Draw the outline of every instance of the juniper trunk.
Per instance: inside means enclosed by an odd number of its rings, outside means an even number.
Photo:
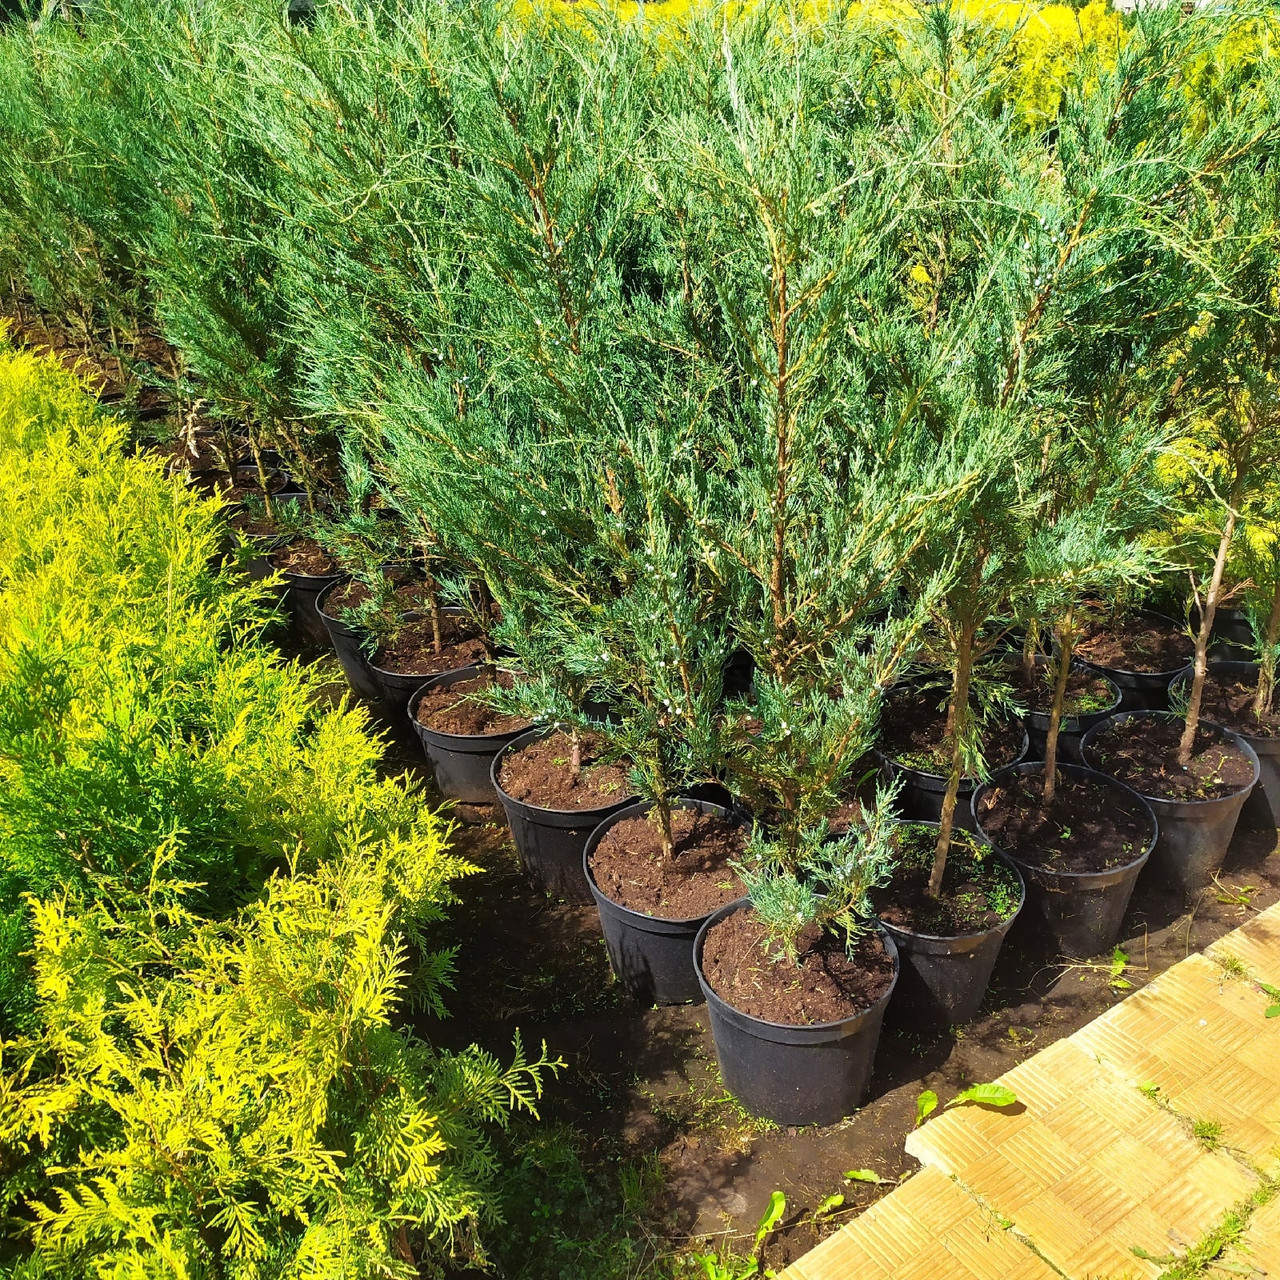
[[[1270,713],[1274,694],[1276,666],[1275,646],[1280,638],[1280,575],[1278,575],[1273,594],[1272,602],[1264,633],[1262,651],[1260,655],[1256,693],[1253,708],[1254,717],[1259,718]]]
[[[1072,633],[1067,626],[1057,631],[1057,665],[1045,751],[1043,801],[1046,806],[1054,801],[1056,790],[1056,771],[1057,753],[1063,707],[1071,665],[1073,646]]]
[[[672,812],[669,798],[665,793],[654,801],[654,812],[657,817],[662,847],[662,857],[666,860],[672,859],[674,855],[674,839],[672,827]]]
[[[1035,660],[1039,637],[1039,623],[1034,620],[1028,622],[1024,641],[1022,657],[1022,672],[1025,686],[1029,692],[1033,689],[1036,676],[1036,664]]]
[[[254,458],[263,498],[264,508],[269,519],[274,520],[275,512],[259,441],[257,435],[254,431],[249,431],[248,436],[251,451]],[[232,476],[234,481],[234,470]]]
[[[962,772],[962,747],[969,711],[968,705],[973,663],[974,633],[967,623],[962,629],[957,647],[949,721],[949,733],[951,757],[947,789],[944,796],[940,818],[940,826],[928,888],[928,895],[936,899],[940,894],[954,823],[955,812]]]
[[[1196,640],[1193,678],[1187,708],[1184,728],[1177,754],[1178,764],[1185,768],[1189,766],[1199,717],[1204,684],[1207,672],[1207,653],[1227,558],[1234,532],[1237,516],[1232,507],[1223,529],[1208,591],[1202,609],[1202,614]]]

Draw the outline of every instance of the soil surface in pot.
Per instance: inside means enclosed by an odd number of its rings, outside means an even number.
[[[1201,714],[1206,719],[1247,736],[1262,738],[1280,737],[1280,699],[1273,698],[1272,710],[1261,717],[1254,716],[1253,707],[1257,680],[1255,672],[1246,677],[1215,675],[1211,672],[1206,677],[1202,695]]]
[[[520,731],[531,727],[532,722],[523,716],[507,714],[493,709],[469,696],[494,685],[495,677],[482,673],[474,677],[428,691],[419,701],[416,714],[419,723],[437,732],[468,736],[480,736]],[[499,671],[495,682],[504,689],[513,688],[515,676],[510,671]]]
[[[1140,614],[1131,614],[1123,617],[1106,620],[1090,628],[1075,646],[1075,654],[1098,666],[1136,673],[1160,673],[1178,670],[1189,662],[1194,654],[1194,643],[1185,628],[1171,621]]]
[[[601,760],[604,743],[594,735],[584,734],[581,739],[581,767],[576,780],[570,775],[571,741],[567,734],[557,731],[503,757],[499,780],[503,791],[513,798],[531,806],[563,810],[592,809],[615,804],[633,793],[625,765]]]
[[[702,968],[709,985],[721,999],[745,1014],[770,1022],[802,1026],[843,1020],[868,1008],[883,996],[893,981],[894,964],[878,932],[870,930],[855,940],[848,953],[843,935],[828,934],[814,924],[800,939],[798,961],[772,958],[763,926],[750,908],[735,911],[708,931],[703,943]]]
[[[1091,742],[1090,751],[1094,759],[1105,767],[1105,771],[1144,795],[1171,801],[1207,801],[1231,795],[1249,786],[1253,778],[1253,765],[1246,755],[1215,730],[1201,723],[1197,728],[1190,765],[1185,769],[1177,762],[1177,750],[1183,727],[1181,719],[1135,717],[1111,726]]]
[[[928,690],[900,689],[889,694],[881,719],[882,728],[880,746],[882,752],[897,763],[920,771],[945,775],[950,767],[950,750],[946,742],[946,692],[939,689]],[[1022,746],[1023,728],[1016,722],[998,721],[984,726],[982,733],[982,751],[988,767],[994,770],[1010,763],[1017,757]]]
[[[323,576],[337,572],[337,563],[311,538],[301,538],[275,551],[271,558],[273,565],[278,568],[298,575]]]
[[[1113,687],[1105,678],[1089,670],[1076,667],[1068,675],[1063,705],[1062,716],[1064,720],[1107,710],[1116,703],[1117,697]],[[1036,674],[1029,687],[1020,662],[1011,670],[1011,682],[1018,700],[1030,711],[1047,715],[1051,714],[1055,674],[1050,664],[1041,664],[1036,667]]]
[[[379,649],[373,659],[373,666],[397,674],[420,674],[424,677],[486,661],[487,654],[485,645],[468,618],[445,614],[440,620],[441,650],[436,652],[432,620],[428,617],[418,621],[404,623],[390,640]]]
[[[258,502],[252,506],[238,506],[231,511],[228,519],[229,527],[246,538],[277,538],[282,536],[283,532],[274,517],[268,515]],[[233,494],[229,492],[225,494],[229,502],[236,502],[240,500]]]
[[[688,920],[707,915],[747,892],[729,862],[742,858],[746,834],[743,826],[730,820],[685,809],[672,811],[673,857],[667,858],[662,855],[660,832],[653,814],[626,819],[609,828],[591,856],[591,870],[597,885],[609,899],[633,911],[670,920]]]
[[[323,612],[331,618],[341,618],[344,610],[355,609],[369,601],[373,593],[366,583],[354,579],[335,588],[325,600]],[[410,581],[396,588],[394,598],[398,605],[407,611],[426,607],[430,598],[426,584],[420,581]]]
[[[940,897],[934,900],[927,892],[938,828],[923,824],[905,823],[898,828],[896,843],[900,863],[890,884],[871,891],[871,898],[877,914],[884,922],[911,932],[942,937],[959,937],[990,929],[1014,915],[1022,895],[1014,872],[987,847],[960,830],[954,834],[948,853]]]
[[[1106,785],[1060,772],[1052,803],[1047,807],[1042,804],[1043,773],[1021,774],[990,788],[980,797],[978,820],[994,844],[1023,862],[1051,871],[1081,874],[1100,872],[1131,863],[1143,852],[1151,832],[1149,819],[1133,802]]]

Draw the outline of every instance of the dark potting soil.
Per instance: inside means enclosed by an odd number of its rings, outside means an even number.
[[[1113,706],[1117,700],[1113,686],[1103,677],[1086,669],[1074,668],[1068,674],[1062,713],[1063,720],[1106,710]],[[1030,711],[1050,715],[1052,707],[1055,674],[1050,664],[1039,664],[1036,669],[1036,676],[1028,688],[1021,664],[1013,668],[1012,683],[1018,698]]]
[[[437,653],[434,643],[433,623],[429,617],[402,625],[392,638],[378,650],[373,659],[374,667],[399,674],[421,674],[425,677],[482,662],[487,658],[487,651],[483,640],[477,636],[469,619],[444,614],[441,619],[441,650]]]
[[[352,580],[335,588],[325,601],[324,611],[327,616],[339,618],[345,610],[357,608],[368,601],[372,594],[366,583],[356,579]],[[424,608],[429,599],[426,583],[419,581],[411,581],[399,586],[395,592],[395,600],[406,611]]]
[[[504,756],[499,778],[503,792],[515,799],[532,806],[564,810],[593,809],[615,804],[633,794],[626,766],[615,762],[604,762],[601,758],[603,743],[591,734],[583,735],[581,741],[581,766],[577,780],[570,777],[571,741],[567,734],[557,731],[524,746],[520,751]]]
[[[802,1026],[843,1020],[868,1008],[883,996],[893,980],[894,965],[879,933],[871,930],[856,938],[847,953],[844,936],[823,932],[815,925],[801,941],[797,964],[784,957],[774,960],[764,929],[750,907],[732,913],[708,931],[703,944],[702,968],[707,981],[719,997],[743,1013],[770,1022]]]
[[[1141,614],[1131,614],[1118,618],[1108,619],[1091,628],[1075,647],[1075,654],[1102,668],[1139,673],[1158,673],[1178,670],[1190,661],[1194,653],[1194,643],[1185,628],[1173,622]]]
[[[956,832],[949,847],[940,896],[936,900],[926,893],[934,856],[937,827],[907,822],[898,828],[896,841],[899,865],[890,884],[872,891],[871,897],[878,916],[887,923],[912,932],[943,937],[959,937],[991,928],[1012,916],[1019,906],[1020,891],[1015,874],[986,847],[964,832]]]
[[[653,815],[626,819],[614,825],[600,841],[591,858],[592,873],[599,888],[611,900],[631,910],[666,919],[686,920],[704,916],[745,894],[745,887],[729,864],[743,855],[746,831],[742,825],[721,817],[678,808],[672,812],[673,856],[663,857],[659,827]]]
[[[1042,804],[1043,773],[1019,775],[984,792],[980,800],[978,817],[982,827],[994,843],[1023,862],[1051,871],[1075,873],[1099,872],[1129,864],[1141,854],[1150,835],[1149,819],[1137,806],[1107,785],[1059,773],[1053,801],[1047,808]]]
[[[300,575],[321,576],[337,572],[337,563],[311,538],[303,538],[292,542],[274,552],[271,558],[274,567]]]
[[[934,689],[923,691],[906,688],[892,691],[886,701],[881,718],[880,750],[895,762],[917,770],[946,775],[950,764],[950,751],[945,741],[946,727],[945,691]],[[999,721],[984,726],[982,732],[982,750],[987,766],[993,771],[1012,762],[1022,747],[1023,727],[1015,722]]]
[[[1177,749],[1184,725],[1179,718],[1135,717],[1110,726],[1091,743],[1090,752],[1106,771],[1144,795],[1171,801],[1198,801],[1222,798],[1248,787],[1253,777],[1253,766],[1244,753],[1203,722],[1197,728],[1190,765],[1184,769],[1177,761]]]
[[[280,536],[280,531],[274,520],[264,514],[256,515],[242,509],[234,512],[229,521],[231,528],[250,538],[268,538]]]
[[[495,684],[495,675],[483,674],[445,686],[432,689],[420,699],[416,712],[419,723],[437,732],[469,736],[478,736],[513,732],[529,728],[532,722],[523,716],[506,714],[495,710],[468,696]],[[514,684],[514,675],[506,670],[496,673],[496,684],[509,690]]]
[[[843,800],[834,811],[828,815],[828,831],[831,836],[842,836],[853,830],[865,827],[864,811],[861,803],[857,799]]]
[[[1247,677],[1233,676],[1229,678],[1208,673],[1203,687],[1201,714],[1206,719],[1250,737],[1269,738],[1280,736],[1280,707],[1274,698],[1272,710],[1259,717],[1254,714],[1253,705],[1257,682],[1256,672]]]

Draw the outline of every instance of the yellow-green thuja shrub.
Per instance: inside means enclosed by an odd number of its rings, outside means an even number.
[[[416,1263],[455,1250],[479,1256],[494,1164],[483,1130],[537,1097],[544,1060],[528,1064],[518,1046],[510,1069],[478,1050],[441,1054],[400,1027],[399,1005],[408,999],[439,1012],[451,956],[432,950],[426,930],[451,900],[450,881],[473,869],[448,852],[447,831],[406,779],[379,777],[381,748],[362,711],[318,705],[316,680],[261,641],[261,589],[214,569],[221,528],[217,507],[164,476],[158,460],[129,454],[123,431],[56,361],[0,349],[0,1013],[12,1038],[0,1048],[0,1204],[15,1252],[0,1247],[0,1275],[85,1277],[417,1276]]]
[[[17,891],[45,893],[64,883],[86,887],[98,875],[145,882],[155,848],[168,841],[176,875],[201,883],[200,909],[225,913],[258,889],[269,868],[293,857],[305,868],[339,851],[344,832],[362,831],[374,839],[411,831],[423,820],[422,805],[401,783],[376,776],[381,752],[362,710],[319,711],[313,678],[260,641],[261,588],[224,579],[211,568],[223,533],[217,507],[163,476],[157,460],[126,456],[121,425],[100,413],[72,376],[52,362],[13,352],[0,360],[0,869],[10,913]],[[0,997],[10,1004],[22,982],[11,946],[0,964]],[[4,936],[17,942],[12,913]]]
[[[122,902],[77,905],[63,895],[34,905],[36,979],[45,1031],[6,1047],[0,1086],[0,1144],[10,1152],[50,1152],[60,1158],[28,1187],[28,1205],[17,1214],[36,1252],[13,1271],[14,1276],[267,1279],[420,1276],[418,1266],[451,1251],[482,1255],[478,1230],[492,1214],[487,1190],[496,1162],[483,1129],[518,1107],[534,1110],[542,1063],[527,1063],[518,1046],[509,1069],[482,1050],[443,1054],[392,1025],[407,980],[405,948],[396,931],[401,888],[426,890],[437,877],[441,832],[433,827],[417,842],[359,840],[309,874],[274,876],[264,896],[228,923],[204,920],[188,911],[185,887],[168,879],[169,854],[160,850],[145,891]]]

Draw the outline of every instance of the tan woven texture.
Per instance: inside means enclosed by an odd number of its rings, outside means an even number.
[[[1073,1035],[1041,1051],[999,1079],[1018,1095],[1019,1106],[1002,1111],[963,1107],[944,1112],[907,1137],[906,1149],[927,1167],[782,1274],[786,1280],[969,1280],[976,1276],[1065,1277],[1069,1280],[1155,1280],[1174,1257],[1214,1228],[1259,1185],[1251,1168],[1280,1169],[1280,1018],[1268,1019],[1259,980],[1280,986],[1280,907],[1272,907],[1201,954],[1180,963]],[[1280,1209],[1268,1205],[1256,1215],[1245,1242],[1244,1273],[1280,1275]],[[1212,1150],[1191,1131],[1197,1119],[1221,1125],[1221,1146]]]
[[[927,1167],[782,1273],[785,1280],[832,1280],[835,1276],[860,1280],[1056,1280],[1054,1272],[1002,1225],[995,1216],[942,1172]]]

